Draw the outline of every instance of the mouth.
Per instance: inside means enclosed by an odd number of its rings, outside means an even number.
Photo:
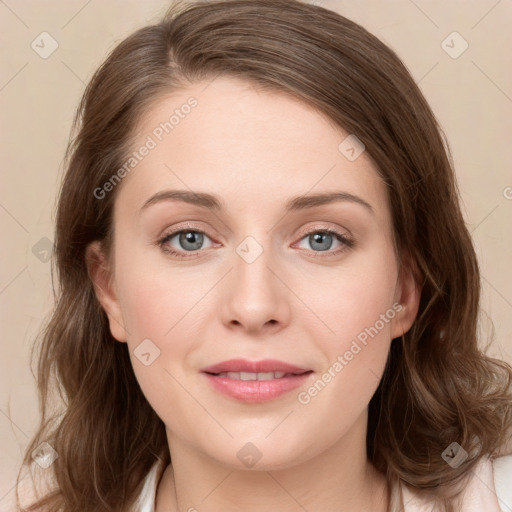
[[[203,369],[201,373],[214,390],[235,400],[248,403],[261,403],[273,400],[290,392],[300,386],[307,384],[314,372],[313,370],[301,368],[281,361],[271,360],[257,361],[257,362],[239,359],[226,361]]]

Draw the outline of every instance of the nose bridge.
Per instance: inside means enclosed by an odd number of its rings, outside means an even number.
[[[270,237],[265,234],[255,236],[251,235],[246,236],[235,248],[234,266],[229,285],[228,312],[228,321],[234,321],[255,330],[270,321],[276,322],[282,312],[283,284],[276,278],[274,268],[279,266],[277,262],[273,262]]]
[[[270,283],[269,276],[273,275],[268,268],[272,267],[271,256],[271,244],[268,236],[264,235],[247,235],[235,248],[236,257],[234,260],[234,270],[237,289],[241,289],[242,292],[252,294],[256,291],[263,291],[265,294]]]

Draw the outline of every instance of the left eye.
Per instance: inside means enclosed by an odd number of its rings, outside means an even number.
[[[353,243],[343,235],[333,230],[326,229],[324,230],[318,230],[307,234],[300,240],[307,240],[311,247],[316,248],[319,252],[327,251],[332,248],[333,239],[338,241],[342,245],[341,250],[348,247],[352,247]],[[334,253],[340,252],[335,250]]]
[[[173,232],[167,235],[159,241],[159,244],[165,252],[175,256],[184,258],[196,256],[195,252],[201,250],[205,238],[211,240],[204,231],[187,229]],[[353,246],[354,242],[335,230],[325,229],[309,232],[299,240],[307,240],[312,248],[313,252],[322,252],[329,251],[329,255],[336,254]],[[332,248],[333,239],[338,241],[342,246],[336,250],[328,251]],[[176,237],[180,247],[175,247],[169,243]],[[186,254],[187,252],[192,254]]]

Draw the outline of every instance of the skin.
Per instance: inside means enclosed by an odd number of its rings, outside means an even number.
[[[122,181],[114,207],[114,253],[108,262],[96,241],[88,249],[88,265],[98,297],[109,318],[112,335],[128,347],[136,377],[146,397],[165,425],[173,465],[166,468],[157,490],[156,511],[259,511],[278,510],[282,512],[387,510],[390,495],[383,475],[377,472],[366,456],[367,406],[383,374],[391,340],[409,330],[417,313],[420,291],[407,265],[399,271],[393,240],[393,229],[386,188],[365,151],[352,163],[337,148],[348,134],[308,105],[280,92],[263,91],[240,79],[220,77],[211,82],[200,82],[157,101],[140,122],[135,148],[140,147],[155,128],[192,95],[199,103]],[[215,391],[200,373],[201,368],[235,357],[279,359],[315,371],[304,386],[264,404],[243,403]],[[350,346],[355,337],[398,302],[402,308],[307,405],[297,401],[298,392],[308,389]],[[177,201],[160,201],[141,211],[142,205],[155,193],[168,189],[194,190],[219,195],[227,209],[222,213]],[[290,197],[337,190],[354,194],[371,204],[373,213],[355,202],[343,201],[285,214],[283,207]],[[183,259],[166,253],[157,241],[174,229],[200,230],[206,233],[193,258]],[[160,349],[160,355],[147,367],[134,355],[134,350],[147,337]],[[316,245],[306,230],[316,232],[331,228],[356,241],[354,247],[348,248],[334,237]],[[256,240],[264,251],[250,264],[235,251],[248,235]],[[263,457],[250,469],[236,455],[250,441]],[[186,255],[195,247],[176,236],[166,244]]]

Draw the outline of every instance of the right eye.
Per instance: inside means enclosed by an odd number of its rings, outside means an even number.
[[[158,242],[163,251],[176,257],[187,258],[197,256],[199,255],[195,252],[201,250],[205,237],[205,236],[209,239],[208,235],[203,231],[194,229],[182,229],[173,231],[167,234]],[[176,243],[179,246],[169,244],[176,238]],[[193,252],[187,256],[187,252]]]

